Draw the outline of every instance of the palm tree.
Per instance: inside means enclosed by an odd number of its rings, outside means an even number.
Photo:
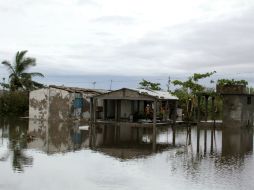
[[[31,90],[35,88],[39,88],[43,87],[43,85],[39,83],[32,80],[32,77],[36,76],[43,77],[45,76],[41,73],[35,72],[30,73],[26,72],[30,67],[35,66],[36,66],[36,60],[35,58],[25,57],[25,55],[27,52],[27,50],[24,51],[18,51],[16,54],[13,64],[12,64],[8,61],[3,61],[2,64],[6,66],[8,69],[10,73],[9,78],[9,86],[11,91],[20,90]]]

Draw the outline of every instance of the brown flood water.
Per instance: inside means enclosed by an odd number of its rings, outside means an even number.
[[[18,119],[1,119],[0,124],[0,190],[41,190],[98,189],[131,189],[151,190],[160,189],[194,190],[219,189],[227,190],[254,189],[253,129],[217,129],[213,130],[194,127],[189,130],[185,127],[172,128],[168,127],[159,128],[156,136],[156,149],[154,149],[152,130],[143,128],[135,128],[124,126],[97,126],[93,128],[79,127],[85,125],[77,123],[38,122]]]

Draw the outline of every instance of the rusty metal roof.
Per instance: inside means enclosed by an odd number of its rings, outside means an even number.
[[[74,87],[58,86],[54,85],[50,85],[49,88],[54,88],[67,91],[70,92],[75,92],[86,93],[90,93],[99,94],[97,95],[102,94],[108,92],[107,90],[99,89],[94,89],[84,88]]]

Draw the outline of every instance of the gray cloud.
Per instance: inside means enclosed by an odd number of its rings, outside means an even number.
[[[244,72],[254,68],[254,24],[254,9],[252,8],[238,16],[205,22],[200,22],[196,21],[182,25],[166,28],[162,31],[144,36],[142,39],[136,42],[127,44],[119,48],[116,54],[128,58],[149,60],[153,64],[159,63],[170,71],[172,66],[185,72],[210,70],[217,69],[222,72]]]
[[[254,69],[254,56],[253,52],[254,46],[254,8],[250,8],[233,12],[225,16],[210,19],[188,20],[181,24],[175,25],[165,22],[166,19],[158,20],[158,26],[154,23],[147,22],[146,17],[140,17],[131,12],[122,14],[116,11],[107,10],[99,13],[93,12],[102,10],[85,5],[93,5],[100,6],[99,1],[88,1],[77,0],[72,2],[64,1],[37,1],[26,0],[16,4],[11,0],[10,3],[0,3],[0,9],[8,10],[8,14],[0,12],[0,21],[5,24],[6,30],[0,31],[1,40],[0,49],[0,59],[9,59],[17,50],[28,49],[30,55],[37,58],[39,70],[46,74],[63,74],[67,75],[76,74],[100,74],[137,76],[179,74],[216,70],[223,73],[244,73]],[[20,9],[25,13],[21,18],[16,12]],[[2,73],[4,67],[0,67]],[[4,22],[7,18],[8,22]]]
[[[133,17],[123,16],[111,15],[113,16],[107,16],[99,17],[95,19],[92,20],[92,22],[103,23],[103,24],[105,23],[118,24],[116,25],[124,24],[122,25],[135,24],[136,22],[136,21]]]

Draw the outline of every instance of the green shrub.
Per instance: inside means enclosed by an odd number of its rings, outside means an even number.
[[[5,92],[4,94],[0,95],[0,115],[5,116],[13,115],[20,116],[26,116],[28,115],[29,105],[29,96],[28,92],[15,91],[13,92]]]

